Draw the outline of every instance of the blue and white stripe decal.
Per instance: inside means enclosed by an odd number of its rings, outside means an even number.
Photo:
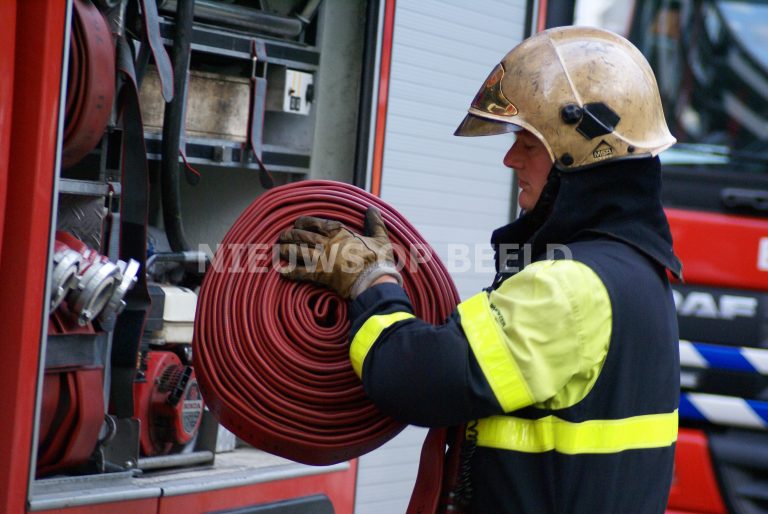
[[[681,340],[679,344],[681,366],[700,368],[708,368],[732,371],[755,373],[768,375],[768,350],[755,348],[725,346]]]
[[[741,398],[699,393],[681,393],[680,400],[679,414],[682,419],[698,421],[706,421],[714,424],[756,429],[768,429],[768,402],[752,400],[746,400]]]

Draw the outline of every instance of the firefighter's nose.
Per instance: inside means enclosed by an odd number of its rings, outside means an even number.
[[[522,160],[521,144],[518,140],[510,147],[503,159],[503,163],[507,168],[517,169],[521,168]]]

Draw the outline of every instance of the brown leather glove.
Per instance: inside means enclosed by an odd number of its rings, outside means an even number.
[[[394,277],[402,286],[402,277],[396,269],[392,247],[380,212],[375,207],[368,207],[365,216],[365,235],[360,235],[350,230],[340,222],[321,218],[304,216],[297,219],[293,228],[280,234],[279,239],[281,257],[289,262],[288,266],[280,270],[281,275],[292,280],[309,281],[333,288],[341,297],[354,299],[380,277],[386,275]]]

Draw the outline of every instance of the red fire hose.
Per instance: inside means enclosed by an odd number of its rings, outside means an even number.
[[[63,147],[62,166],[66,168],[76,164],[98,144],[106,128],[112,108],[115,86],[115,49],[109,25],[98,9],[88,0],[75,0],[72,28],[70,60],[66,107],[66,120]]]
[[[330,181],[304,181],[272,189],[258,198],[235,222],[218,250],[201,289],[195,325],[194,362],[205,401],[223,425],[245,441],[268,452],[308,464],[325,465],[354,458],[378,447],[402,430],[402,424],[380,413],[365,395],[361,383],[352,370],[348,357],[349,327],[346,302],[328,289],[304,283],[294,283],[281,278],[273,266],[273,246],[280,232],[291,227],[297,216],[307,215],[338,219],[355,231],[362,232],[365,208],[372,205],[380,209],[402,269],[404,285],[418,317],[432,323],[442,323],[458,303],[458,294],[444,266],[416,230],[391,207],[373,195],[349,185]]]

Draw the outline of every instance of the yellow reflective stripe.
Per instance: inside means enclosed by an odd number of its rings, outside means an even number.
[[[487,293],[481,292],[458,305],[462,327],[483,373],[499,403],[506,413],[534,403],[533,397],[512,354],[507,346],[500,327],[491,313],[490,304]]]
[[[368,318],[356,334],[350,346],[350,356],[352,367],[358,377],[362,377],[362,369],[364,360],[370,349],[385,329],[397,322],[407,319],[414,318],[414,315],[406,312],[396,312],[391,314],[377,315]]]
[[[677,440],[678,424],[678,410],[669,413],[646,415],[614,420],[591,420],[579,423],[572,423],[553,416],[532,420],[506,416],[496,416],[479,420],[477,427],[477,445],[486,447],[532,453],[546,452],[553,450],[565,454],[579,454],[592,453],[601,454],[616,453],[627,450],[656,448],[669,446]]]

